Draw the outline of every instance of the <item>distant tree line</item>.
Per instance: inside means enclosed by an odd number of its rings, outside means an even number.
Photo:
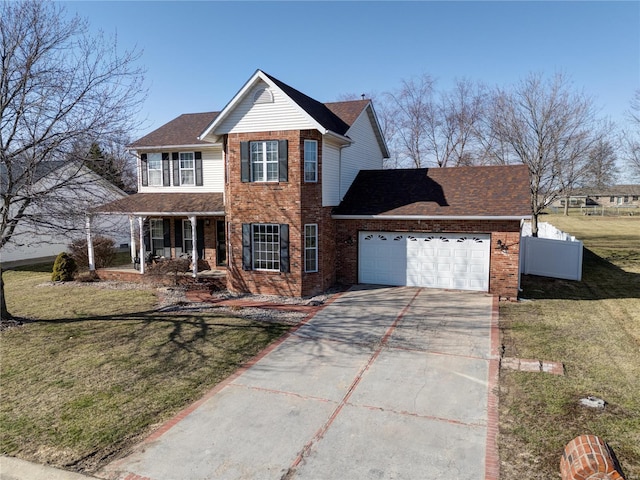
[[[458,80],[449,90],[438,90],[434,78],[428,74],[402,81],[396,90],[371,96],[391,154],[386,168],[451,167],[455,166],[525,164],[529,167],[533,234],[537,235],[537,216],[556,198],[570,196],[575,189],[582,187],[602,187],[615,183],[619,177],[618,158],[624,159],[632,177],[640,179],[640,89],[630,104],[628,129],[621,131],[611,122],[599,116],[593,99],[575,87],[564,74],[548,76],[540,73],[531,73],[515,85],[507,87],[491,87],[466,79]],[[345,100],[356,95],[342,95]]]

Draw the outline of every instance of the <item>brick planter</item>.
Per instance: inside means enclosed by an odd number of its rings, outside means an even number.
[[[562,480],[624,480],[619,466],[614,454],[610,448],[603,440],[596,436],[592,435],[583,435],[575,438],[566,445],[560,463],[560,471]]]

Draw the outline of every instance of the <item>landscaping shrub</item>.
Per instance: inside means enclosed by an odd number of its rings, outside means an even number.
[[[108,237],[102,236],[93,237],[94,256],[95,268],[104,268],[113,265],[117,252],[114,240]],[[78,266],[85,269],[89,266],[87,243],[86,238],[72,242],[69,246],[70,251]]]
[[[72,281],[77,270],[77,265],[74,259],[71,255],[66,252],[61,252],[57,257],[54,263],[53,268],[52,277],[52,281]]]

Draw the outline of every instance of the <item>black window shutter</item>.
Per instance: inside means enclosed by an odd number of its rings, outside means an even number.
[[[251,224],[242,224],[242,266],[243,270],[252,270],[251,233]]]
[[[204,248],[205,236],[204,231],[205,227],[205,223],[204,219],[197,219],[196,231],[197,245],[198,258],[202,260],[204,253]]]
[[[169,154],[167,153],[162,153],[163,176],[163,186],[170,186],[170,165]]]
[[[249,147],[249,142],[241,142],[240,146],[241,154],[241,182],[251,182],[250,160]]]
[[[173,181],[175,186],[179,186],[180,184],[179,160],[179,153],[177,152],[173,152],[172,154],[173,170]]]
[[[203,184],[203,171],[202,156],[202,152],[195,152],[194,157],[195,155],[195,176],[196,186],[202,186]]]
[[[278,160],[279,182],[288,182],[288,144],[287,140],[280,140],[278,146]]]
[[[170,219],[163,219],[163,229],[164,247],[169,248],[171,247],[170,230]]]
[[[289,246],[289,229],[287,224],[280,224],[279,228],[280,240],[280,272],[289,273],[290,269]]]
[[[141,180],[142,186],[148,186],[148,164],[147,155],[148,154],[144,153],[140,155],[141,161]]]
[[[178,247],[182,248],[183,246],[183,221],[180,219],[174,219],[174,229],[175,235],[174,233],[175,241],[175,246]],[[182,252],[185,253],[187,252]]]
[[[151,250],[151,239],[150,224],[149,220],[145,220],[143,223],[144,238],[145,252],[149,253]]]

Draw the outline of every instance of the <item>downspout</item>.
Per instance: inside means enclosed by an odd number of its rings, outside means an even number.
[[[92,218],[90,214],[87,214],[85,218],[86,228],[87,243],[89,271],[93,273],[95,270],[95,266],[94,249],[91,232],[91,228]]]

